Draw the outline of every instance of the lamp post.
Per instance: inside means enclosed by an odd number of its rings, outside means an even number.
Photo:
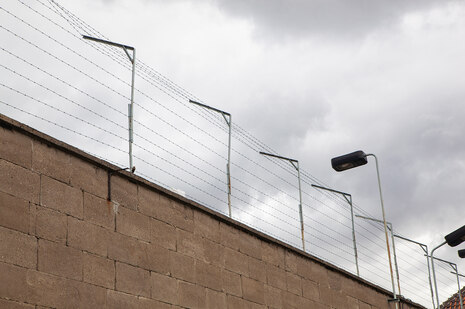
[[[227,170],[227,176],[228,198],[228,203],[229,217],[231,218],[232,214],[231,213],[231,185],[230,168],[230,164],[231,142],[231,134],[232,122],[232,118],[231,114],[215,108],[209,106],[196,101],[190,100],[188,101],[191,103],[200,106],[209,110],[211,110],[221,114],[226,122],[229,128],[228,149],[228,159],[226,168]]]
[[[262,155],[276,158],[284,160],[286,160],[291,163],[292,166],[297,170],[298,176],[299,196],[299,212],[300,218],[301,232],[302,246],[304,252],[305,250],[304,229],[302,205],[301,182],[300,175],[300,171],[299,164],[298,160],[285,157],[268,153],[264,152],[258,152]]]
[[[425,244],[420,243],[418,242],[396,234],[393,236],[410,242],[415,244],[419,245],[426,255],[427,264],[428,272],[428,277],[430,288],[431,296],[432,300],[433,308],[435,308],[434,295],[432,283],[431,278],[430,265],[429,261],[428,246]]]
[[[387,226],[391,233],[391,239],[393,248],[394,262],[395,267],[396,271],[396,275],[398,286],[398,294],[401,295],[400,281],[399,274],[397,259],[396,254],[394,237],[394,233],[392,223],[388,222],[386,222]],[[359,215],[356,215],[356,217],[381,223],[383,223],[383,220],[376,219]]]
[[[359,274],[358,255],[357,251],[356,240],[354,222],[354,218],[353,207],[352,198],[351,194],[340,191],[325,187],[313,184],[311,186],[315,188],[331,192],[342,195],[347,202],[349,203],[351,212],[352,230],[353,245],[354,251],[355,260],[357,276],[361,276]]]
[[[339,171],[337,172],[343,171],[363,165],[368,163],[367,157],[371,156],[375,158],[376,167],[378,184],[381,204],[383,220],[386,242],[387,250],[390,272],[393,294],[393,299],[396,303],[396,308],[398,308],[398,300],[396,295],[392,265],[389,244],[387,227],[385,215],[384,204],[382,193],[381,184],[378,161],[377,157],[373,154],[366,154],[362,151],[356,151],[351,153],[337,157],[331,159],[331,163],[334,170]]]
[[[460,228],[445,236],[445,241],[436,247],[431,251],[431,264],[435,289],[437,305],[437,309],[439,309],[439,299],[438,295],[437,282],[435,274],[434,261],[434,252],[439,248],[446,244],[447,244],[452,247],[454,247],[460,244],[464,241],[465,241],[465,225]]]
[[[134,94],[135,67],[136,59],[136,51],[134,47],[113,42],[92,37],[91,36],[83,35],[82,37],[87,40],[88,40],[104,44],[121,48],[123,49],[132,64],[132,70],[131,93],[131,102],[128,106],[128,112],[129,134],[129,168],[133,173],[133,158],[132,154],[133,134],[133,116]],[[132,50],[132,58],[129,53],[128,50]]]
[[[450,273],[457,275],[456,276],[456,278],[458,286],[458,291],[460,304],[460,308],[463,309],[463,302],[461,294],[461,291],[459,277],[463,275],[459,275],[457,265],[454,263],[438,258],[431,256],[432,262],[433,264],[433,260],[437,260],[450,265],[451,267],[454,271]],[[439,299],[438,302],[438,306],[437,308],[439,309],[440,305],[439,304]],[[438,298],[437,290],[436,288],[436,295]]]

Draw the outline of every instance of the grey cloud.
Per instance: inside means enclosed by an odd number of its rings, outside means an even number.
[[[431,0],[413,0],[409,1],[399,0],[355,0],[351,1],[343,0],[314,0],[310,1],[302,0],[285,1],[271,0],[228,1],[224,0],[214,0],[213,2],[223,11],[236,17],[248,19],[253,22],[257,32],[260,36],[277,39],[303,37],[310,35],[318,35],[344,37],[350,38],[363,36],[374,29],[388,25],[399,20],[404,14],[430,8],[436,5],[444,5],[445,1]],[[449,0],[445,2],[452,2],[456,0]]]
[[[314,95],[306,94],[301,95],[295,94],[282,94],[276,91],[272,91],[266,94],[260,93],[255,93],[253,98],[249,100],[254,105],[248,107],[246,112],[239,115],[241,122],[248,123],[248,130],[255,136],[259,136],[267,145],[271,145],[275,149],[285,149],[304,139],[306,134],[310,131],[315,131],[324,130],[325,124],[324,118],[329,114],[330,108],[323,98]],[[273,130],[269,131],[269,124],[273,124]]]

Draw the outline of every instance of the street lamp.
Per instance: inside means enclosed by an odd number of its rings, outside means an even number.
[[[398,308],[398,300],[396,295],[392,265],[389,244],[387,227],[385,215],[384,205],[381,186],[381,182],[380,178],[378,161],[377,157],[373,154],[366,154],[362,151],[356,151],[351,153],[330,159],[333,169],[339,172],[363,165],[368,163],[367,157],[371,156],[375,158],[376,167],[378,183],[381,204],[383,220],[386,242],[389,265],[390,271],[393,294],[393,300],[396,301],[396,308]]]
[[[436,260],[449,264],[454,271],[450,273],[457,275],[456,276],[458,287],[458,291],[460,304],[460,308],[463,309],[463,302],[461,294],[461,290],[460,285],[459,276],[463,276],[458,273],[458,269],[456,264],[442,259],[431,256],[432,262],[433,264],[433,260]],[[438,301],[438,309],[440,308],[439,301],[440,300],[436,300]],[[437,291],[437,287],[436,290],[436,296],[438,297]],[[433,275],[434,273],[434,267],[433,269]]]
[[[399,274],[397,259],[396,254],[394,237],[394,233],[392,223],[388,222],[386,222],[387,226],[391,233],[391,239],[393,248],[394,262],[396,271],[396,275],[398,286],[399,295],[401,295],[400,281]],[[383,223],[383,220],[376,219],[359,215],[356,215],[356,217],[357,217],[368,220],[374,221],[379,223]]]
[[[349,204],[350,206],[351,211],[352,231],[353,244],[355,260],[357,276],[360,276],[359,273],[358,256],[356,244],[355,230],[354,223],[354,218],[353,207],[352,198],[351,194],[325,187],[313,184],[311,186],[318,189],[324,190],[342,195]]]
[[[420,243],[418,242],[396,234],[393,236],[410,242],[415,244],[419,245],[426,255],[428,272],[428,276],[430,288],[432,300],[433,308],[435,308],[434,296],[431,278],[430,267],[429,259],[428,246],[425,244]]]
[[[81,36],[87,40],[88,40],[104,44],[121,48],[123,49],[132,64],[132,70],[131,93],[131,102],[128,106],[128,111],[129,133],[129,169],[133,172],[133,158],[132,154],[133,134],[133,116],[134,94],[135,67],[136,59],[136,51],[134,47],[129,46],[113,42],[92,37],[85,35]],[[129,53],[128,50],[132,50],[132,58]]]
[[[299,163],[298,160],[293,159],[276,155],[268,153],[263,152],[259,152],[260,154],[280,159],[289,161],[292,165],[297,171],[298,175],[299,195],[299,212],[300,218],[301,232],[302,246],[304,252],[305,250],[304,229],[302,205],[301,182],[300,175]]]
[[[221,114],[226,122],[229,128],[228,150],[228,160],[226,168],[227,170],[227,176],[228,198],[228,202],[229,216],[231,219],[231,185],[230,168],[230,164],[231,142],[231,136],[232,118],[231,114],[215,108],[209,106],[196,101],[190,100],[188,101],[193,104],[194,104]]]
[[[465,241],[465,225],[460,228],[445,236],[445,241],[436,247],[431,251],[431,263],[433,274],[437,304],[437,308],[439,309],[439,299],[438,294],[437,283],[435,274],[434,261],[434,251],[441,247],[447,243],[449,246],[454,247],[460,244]]]

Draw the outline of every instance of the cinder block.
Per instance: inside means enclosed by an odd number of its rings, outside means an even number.
[[[332,303],[332,299],[334,296],[334,292],[328,287],[319,285],[319,288],[320,300],[322,303],[331,305]]]
[[[330,304],[333,308],[340,309],[345,309],[349,308],[349,301],[348,296],[341,293],[337,291],[332,290],[332,295]]]
[[[327,271],[328,276],[328,280],[329,286],[332,290],[337,291],[341,291],[342,289],[342,278],[344,277],[346,277],[341,274],[337,272],[333,271]]]
[[[199,285],[218,291],[222,291],[222,284],[221,269],[218,267],[204,262],[196,259],[195,264],[196,281]]]
[[[282,294],[283,304],[283,308],[319,308],[317,303],[312,302],[312,301],[289,292],[283,290]],[[329,306],[325,308],[330,308]]]
[[[113,175],[111,178],[111,195],[112,201],[124,206],[127,208],[134,210],[137,210],[138,198],[138,189],[135,183],[131,182],[127,179],[117,175]]]
[[[158,219],[165,222],[160,214],[164,214],[170,207],[171,200],[167,198],[161,199],[160,194],[152,189],[141,185],[138,189],[138,211],[144,214]]]
[[[38,269],[39,271],[59,276],[77,280],[82,280],[83,265],[82,260],[82,252],[76,249],[42,239],[39,239],[38,262]]]
[[[242,283],[243,295],[244,299],[260,304],[264,304],[265,300],[264,295],[265,295],[264,288],[264,284],[258,281],[242,276]]]
[[[221,245],[206,238],[202,238],[201,241],[202,250],[200,252],[198,258],[203,260],[209,263],[222,267],[224,267],[224,251],[225,247]]]
[[[250,257],[248,258],[249,264],[249,276],[250,278],[261,282],[266,283],[266,265],[263,261],[255,259],[256,258]]]
[[[151,287],[150,272],[141,268],[138,268],[127,264],[116,262],[116,290],[128,293],[134,295],[139,296],[150,297]]]
[[[12,229],[25,233],[28,233],[29,227],[29,217],[30,213],[29,206],[29,202],[25,200],[19,198],[2,192],[0,192],[0,226],[6,227]]]
[[[226,294],[208,289],[206,291],[206,308],[208,309],[212,309],[227,308],[226,298]]]
[[[47,145],[36,140],[33,140],[32,157],[32,170],[37,172],[48,176],[52,178],[57,179],[65,183],[70,183],[71,169],[71,163],[70,165],[71,155],[57,149],[56,147]]]
[[[139,208],[140,212],[179,228],[190,232],[194,232],[194,226],[193,211],[191,207],[187,206],[161,194],[141,186],[141,189],[139,193]]]
[[[54,210],[47,208],[34,205],[35,213],[34,233],[37,237],[64,244],[66,243],[67,233],[67,216],[64,214]]]
[[[72,186],[83,190],[84,191],[101,198],[106,199],[108,194],[108,176],[107,171],[76,157],[71,157],[70,160],[70,182]]]
[[[32,142],[31,138],[19,132],[2,127],[0,127],[0,158],[1,158],[29,169],[31,168],[32,160]]]
[[[37,239],[34,237],[17,231],[11,230],[0,226],[0,261],[25,267],[35,269],[37,264]]]
[[[194,258],[185,255],[180,253],[170,251],[170,264],[172,276],[178,279],[194,283],[196,282],[195,277],[195,262]]]
[[[94,195],[84,192],[84,199],[83,210],[84,220],[92,223],[106,228],[114,232],[115,226],[115,215],[114,208],[112,203],[103,198],[100,198]]]
[[[318,284],[315,282],[304,279],[302,279],[302,284],[303,296],[308,299],[316,301],[320,301],[320,294]]]
[[[111,233],[111,237],[108,244],[108,258],[118,261],[137,266],[140,266],[145,263],[146,258],[145,257],[147,249],[146,248],[147,244],[136,239],[128,236],[117,233]]]
[[[173,307],[171,305],[154,300],[138,296],[140,297],[116,291],[111,290],[107,290],[107,304],[105,308],[112,309],[154,309],[152,308],[161,309],[169,309]]]
[[[83,218],[83,194],[81,190],[72,187],[66,184],[46,176],[41,176],[41,206],[48,207],[81,219]]]
[[[0,285],[0,298],[6,298],[21,302],[27,301],[27,292],[25,288],[27,286],[26,282],[27,274],[27,269],[0,262],[0,272],[1,276]]]
[[[264,285],[265,299],[265,303],[268,307],[278,309],[282,309],[283,307],[282,292],[282,290],[273,287],[268,285]]]
[[[14,301],[0,299],[0,308],[5,309],[33,309],[36,307],[33,305],[27,304]]]
[[[0,178],[0,190],[4,192],[36,204],[38,204],[39,200],[40,188],[40,176],[36,173],[22,167],[6,161],[1,159],[0,160],[0,175],[3,175]]]
[[[106,259],[106,258],[83,252],[83,281],[85,282],[112,289],[115,288],[115,265],[113,260]]]
[[[104,289],[97,286],[44,273],[36,271],[29,270],[27,274],[27,285],[25,286],[28,296],[28,302],[42,306],[57,308],[104,308],[106,299],[106,293]]]
[[[371,308],[373,307],[368,304],[360,301],[359,304],[358,309],[373,309]]]
[[[177,304],[177,281],[175,278],[167,276],[152,272],[151,275],[151,283],[152,281],[151,290],[151,298],[172,304]]]
[[[173,226],[159,220],[151,218],[150,221],[150,242],[154,243],[165,248],[172,250],[176,250],[176,228]]]
[[[287,290],[286,277],[286,273],[283,269],[267,264],[266,266],[267,284],[274,287],[278,288],[282,290]]]
[[[180,202],[174,201],[170,204],[173,208],[173,216],[171,222],[176,227],[190,232],[194,232],[194,213],[193,208]]]
[[[285,270],[291,272],[295,274],[299,274],[298,271],[298,267],[297,267],[299,259],[303,259],[295,253],[291,251],[287,250],[285,252]]]
[[[227,295],[227,308],[230,309],[249,309],[249,306],[245,300],[241,298],[231,295]]]
[[[224,262],[225,268],[229,270],[237,273],[243,275],[248,276],[249,274],[248,260],[248,256],[245,255],[237,251],[228,248],[224,248]]]
[[[327,287],[329,286],[328,277],[328,272],[326,268],[318,263],[311,261],[307,259],[299,259],[297,267],[298,267],[298,274],[304,278],[311,281],[317,282],[321,285]]]
[[[210,239],[210,240],[218,243],[220,240],[220,224],[218,220],[214,218],[210,215],[197,210],[194,213],[194,233],[204,238]]]
[[[107,257],[107,250],[108,246],[112,244],[110,236],[110,232],[106,229],[92,224],[88,222],[69,217],[68,220],[68,245],[72,247],[93,253],[102,256]]]
[[[147,259],[146,263],[143,263],[142,266],[152,271],[167,275],[169,274],[171,269],[170,252],[168,249],[159,246],[155,244],[147,244]]]
[[[239,251],[245,254],[255,258],[258,259],[262,259],[261,242],[258,238],[249,234],[244,232],[240,232],[239,235]]]
[[[262,247],[261,251],[262,253],[262,260],[269,264],[285,269],[284,255],[284,249],[281,247],[275,244],[270,243],[263,241],[262,243],[261,241]]]
[[[240,242],[239,231],[228,223],[220,222],[220,243],[225,246],[235,250],[238,251],[240,247]]]
[[[346,308],[349,309],[359,309],[359,304],[358,300],[352,297],[348,296],[347,297],[347,304]],[[404,309],[406,307],[402,308]]]
[[[206,307],[206,289],[202,287],[192,284],[180,281],[179,280],[178,287],[178,304],[181,306],[191,308],[197,308],[202,309]]]
[[[325,267],[315,262],[310,262],[311,268],[310,266],[311,274],[311,278],[307,278],[309,279],[317,282],[322,286],[329,286],[328,275],[328,269]]]
[[[224,292],[228,294],[240,297],[242,297],[242,285],[241,276],[238,274],[227,270],[223,270],[222,272],[222,276],[223,288]]]
[[[150,218],[147,216],[138,212],[128,209],[124,207],[120,207],[116,216],[116,231],[120,233],[140,239],[149,242],[151,233],[150,226]]]
[[[299,296],[303,295],[302,294],[302,281],[301,277],[298,276],[289,272],[286,272],[287,290],[287,291],[295,294]]]
[[[190,232],[181,229],[177,229],[176,234],[177,232],[177,251],[186,255],[194,257],[203,257],[203,250],[202,241],[201,237]]]
[[[115,260],[164,274],[169,274],[170,270],[170,259],[169,250],[165,248],[156,245],[143,242],[131,237],[117,233],[112,233],[112,238],[108,245],[108,257]]]
[[[266,305],[258,304],[253,302],[245,301],[247,306],[249,307],[247,308],[254,309],[268,309]]]

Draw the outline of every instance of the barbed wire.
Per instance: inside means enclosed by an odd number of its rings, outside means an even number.
[[[259,162],[246,153],[244,149],[253,153],[260,151],[277,152],[234,122],[232,135],[239,147],[232,147],[233,154],[248,164],[230,163],[239,172],[231,177],[235,184],[232,197],[236,203],[232,205],[239,217],[243,214],[252,219],[248,224],[296,247],[296,235],[290,229],[283,229],[282,225],[287,224],[297,230],[297,203],[292,207],[292,202],[298,202],[297,195],[292,193],[298,190],[297,183],[288,179],[297,177],[293,166],[279,160],[271,160]],[[134,132],[141,143],[134,143],[139,153],[133,156],[142,163],[173,178],[212,199],[219,205],[226,206],[225,199],[219,197],[212,192],[185,180],[183,175],[188,175],[223,195],[226,187],[225,179],[216,175],[224,176],[226,172],[188,147],[155,130],[142,119],[134,119],[137,126],[146,130],[146,134]],[[302,188],[304,213],[306,242],[321,251],[325,260],[329,254],[333,260],[343,261],[342,269],[354,264],[350,234],[350,217],[348,204],[338,195],[321,191],[321,198]],[[227,144],[187,116],[183,116],[142,89],[135,90],[148,101],[136,101],[135,105],[149,116],[161,121],[168,128],[174,130],[225,163],[227,158],[207,143],[227,148]],[[144,82],[165,94],[168,98],[204,120],[221,132],[228,132],[223,120],[218,114],[198,108],[194,108],[188,103],[189,99],[201,100],[143,62],[137,60],[137,74]],[[385,230],[375,223],[357,220],[355,225],[362,242],[356,244],[363,253],[361,269],[371,273],[386,284],[390,282],[385,275],[385,270],[380,263],[386,259],[383,234]],[[17,1],[74,38],[81,41],[81,32],[107,38],[53,0],[42,1],[36,0],[44,9],[64,20],[75,30],[76,34],[62,26],[52,17],[47,16],[24,1]],[[55,96],[88,112],[92,112],[105,122],[122,130],[126,128],[103,113],[98,113],[45,83],[19,72],[12,64],[8,66],[0,63],[0,68]],[[0,29],[39,50],[49,57],[87,78],[127,101],[129,97],[100,79],[92,77],[83,69],[64,60],[1,24]],[[29,22],[0,6],[2,11],[81,59],[96,69],[100,70],[125,87],[131,85],[107,69],[83,55]],[[33,63],[9,51],[7,47],[0,47],[1,51],[71,89],[122,116],[128,116],[98,97],[87,92]],[[30,100],[34,101],[127,143],[127,139],[105,127],[90,122],[25,93],[26,92],[0,82],[2,87]],[[419,276],[419,264],[406,254],[405,258],[398,255],[398,259],[406,267],[402,269],[410,278],[402,283],[412,295],[423,296],[415,285],[427,282]],[[98,139],[16,106],[0,101],[4,105],[70,132],[92,140],[126,155],[127,151]],[[85,45],[94,49],[128,71],[131,67],[124,54],[113,49],[84,41]],[[154,103],[189,126],[181,129],[162,116],[153,111]],[[329,187],[307,171],[301,169],[302,183],[308,187],[313,183]],[[218,211],[222,210],[193,195],[187,195],[191,199]],[[168,184],[138,170],[139,175],[169,188]],[[147,155],[171,166],[169,170],[149,160]],[[361,214],[373,217],[357,204],[353,203],[354,210]],[[446,274],[438,275],[441,284],[449,286]],[[196,130],[206,141],[195,138],[190,129]],[[328,240],[333,243],[331,248],[319,244]],[[171,150],[156,141],[172,145],[177,150]],[[272,233],[262,226],[268,226],[279,232]],[[251,185],[241,174],[254,179]],[[398,253],[406,253],[404,246],[399,246]],[[261,214],[268,216],[272,221],[264,221]],[[153,145],[158,151],[151,150]],[[255,168],[249,169],[247,164]],[[195,163],[189,158],[195,158]],[[439,267],[443,272],[445,267]],[[274,167],[269,168],[268,163]]]

